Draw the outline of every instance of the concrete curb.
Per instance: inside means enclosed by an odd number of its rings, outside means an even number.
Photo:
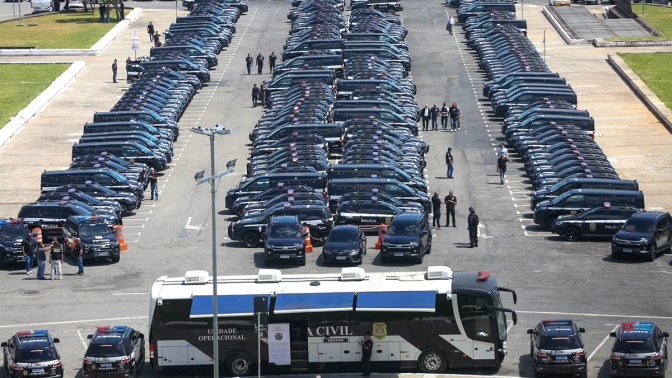
[[[581,39],[572,39],[562,27],[559,23],[547,8],[545,5],[542,10],[542,13],[548,20],[561,37],[568,45],[581,44],[588,43],[588,41]]]
[[[85,66],[85,61],[74,61],[70,67],[61,75],[52,82],[52,84],[32,101],[23,109],[8,123],[0,130],[0,147],[25,125],[25,123],[50,102]],[[39,63],[42,64],[54,64],[52,63]]]
[[[83,56],[95,56],[101,51],[135,20],[142,13],[142,8],[135,8],[120,22],[109,31],[97,42],[89,49],[0,49],[0,56]]]
[[[627,64],[622,58],[616,55],[607,54],[609,63],[624,81],[642,101],[651,112],[671,133],[672,131],[672,111],[665,106],[665,105],[657,96],[639,77]]]
[[[638,47],[661,46],[672,46],[672,40],[648,40],[650,41],[642,40],[620,40],[606,41],[602,38],[597,38],[593,40],[593,46],[602,48],[605,47]]]

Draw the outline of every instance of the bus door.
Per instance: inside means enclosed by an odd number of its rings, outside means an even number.
[[[497,338],[496,325],[494,316],[492,316],[491,311],[486,310],[486,306],[489,306],[487,297],[474,295],[462,294],[453,296],[458,298],[452,302],[456,304],[455,315],[459,314],[460,333],[466,339],[460,343],[465,350],[461,349],[462,352],[468,355],[473,359],[476,366],[479,366],[479,361],[483,361],[485,365],[492,365],[484,362],[487,360],[491,361],[496,359],[496,347],[495,342]]]

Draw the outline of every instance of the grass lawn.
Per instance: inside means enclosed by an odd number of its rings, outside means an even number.
[[[0,129],[13,117],[43,91],[60,75],[71,65],[69,64],[0,64]]]
[[[668,108],[672,109],[672,65],[669,64],[672,60],[672,53],[644,53],[642,54],[630,53],[619,54],[635,72],[654,92],[665,104]]]
[[[24,19],[24,26],[16,26],[17,20],[0,23],[0,46],[38,46],[42,49],[69,48],[87,49],[92,46],[116,24],[112,22],[108,23],[100,23],[98,13],[93,15],[89,12],[77,12],[52,14]],[[28,23],[37,23],[39,26],[27,26]]]
[[[642,14],[642,4],[632,4],[632,9],[636,14],[654,27],[663,34],[667,39],[672,38],[672,8],[661,6],[654,6],[646,5],[645,10],[646,14]]]

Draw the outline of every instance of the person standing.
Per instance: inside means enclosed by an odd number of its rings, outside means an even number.
[[[434,131],[438,131],[438,120],[440,111],[436,104],[434,104],[432,108],[430,110],[432,125],[432,130]]]
[[[155,168],[150,168],[149,176],[150,186],[151,200],[155,200],[154,199],[158,200],[159,199],[158,186],[156,173],[154,169]]]
[[[116,79],[117,77],[117,71],[118,67],[117,63],[117,59],[114,59],[113,64],[112,62],[112,67],[113,79],[113,83],[117,83]]]
[[[362,348],[362,359],[361,359],[363,371],[363,377],[370,377],[371,372],[370,361],[372,353],[373,342],[370,338],[370,332],[364,332],[364,341],[360,341],[359,343]]]
[[[259,52],[256,58],[256,63],[258,71],[258,74],[261,75],[263,70],[264,61],[265,59],[261,52]]]
[[[508,157],[508,151],[505,146],[504,143],[500,143],[500,145],[497,150],[497,155],[499,156],[503,153],[507,159]]]
[[[248,75],[251,75],[252,66],[254,61],[250,54],[248,53],[246,58],[245,58]]]
[[[277,56],[276,56],[273,51],[269,57],[269,73],[272,74],[276,65],[276,62]]]
[[[504,153],[500,153],[499,157],[497,161],[497,172],[499,173],[500,179],[500,184],[502,185],[504,184],[504,180],[505,174],[509,160],[508,159]]]
[[[265,107],[266,97],[266,93],[267,89],[266,85],[266,81],[262,81],[259,91],[259,101],[263,109]]]
[[[109,5],[105,7],[105,22],[108,23],[110,22],[110,7]]]
[[[478,246],[477,232],[479,223],[479,218],[472,207],[469,208],[468,225],[469,235],[470,239],[470,243],[469,248],[479,247]]]
[[[446,153],[445,158],[447,166],[447,178],[449,179],[453,179],[454,163],[454,161],[452,153],[452,148],[449,147]]]
[[[253,85],[252,92],[252,97],[253,107],[256,107],[259,95],[260,90],[256,83]]]
[[[442,228],[440,226],[441,206],[443,203],[440,198],[438,192],[435,192],[431,200],[432,204],[433,216],[433,228],[441,230]]]
[[[147,27],[147,31],[149,35],[150,42],[154,41],[153,40],[154,35],[155,31],[154,26],[151,21],[150,21]]]
[[[76,257],[78,265],[78,275],[83,277],[84,273],[83,258],[84,249],[80,238],[78,237],[74,239],[75,244],[74,249],[74,253]]]
[[[62,265],[64,257],[63,255],[62,246],[58,241],[56,237],[52,237],[51,250],[49,260],[51,264],[51,280],[54,280],[54,275],[58,274],[60,280],[62,280]]]
[[[454,19],[449,15],[446,22],[447,22],[446,29],[447,30],[448,30],[451,36],[453,33]]]
[[[129,67],[130,66],[132,61],[130,57],[131,56],[128,56],[126,61],[125,64],[125,68],[128,75]]]
[[[36,251],[36,255],[38,267],[37,272],[37,280],[45,280],[44,274],[46,267],[46,258],[47,260],[46,254],[47,248],[40,242]]]
[[[456,198],[453,194],[453,190],[450,190],[448,195],[444,198],[444,202],[446,205],[447,212],[446,221],[446,227],[450,227],[450,219],[452,216],[453,227],[456,227],[455,214],[455,207],[457,203],[457,199]]]
[[[431,112],[428,106],[428,104],[425,104],[425,107],[421,110],[422,126],[423,131],[427,131],[428,129],[429,122],[431,118]]]
[[[119,8],[120,13],[120,17],[118,21],[118,22],[124,19],[125,17],[124,13],[125,9],[125,6],[123,1],[120,1]]]
[[[461,110],[458,106],[457,103],[453,103],[449,109],[449,114],[451,125],[451,132],[454,132],[460,129],[459,124],[459,120],[461,117]]]
[[[99,7],[100,22],[103,23],[104,23],[105,11],[105,5],[103,4],[102,3]]]
[[[448,125],[448,107],[446,106],[446,102],[444,102],[442,107],[440,108],[441,120],[441,124],[444,130],[446,130]]]
[[[34,255],[36,247],[36,242],[33,238],[30,231],[21,243],[22,253],[26,262],[26,275],[32,275],[32,271]]]

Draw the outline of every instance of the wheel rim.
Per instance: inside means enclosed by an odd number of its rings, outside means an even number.
[[[572,228],[569,228],[565,233],[565,237],[570,241],[575,241],[579,239],[578,231]]]
[[[245,237],[245,242],[246,246],[250,247],[254,247],[257,245],[258,241],[258,237],[255,236],[257,235],[251,234],[247,234]]]
[[[429,371],[435,371],[439,370],[442,364],[442,360],[440,356],[434,352],[429,352],[431,353],[427,354],[423,360],[423,364],[425,368]]]
[[[247,374],[250,368],[248,359],[245,359],[247,358],[240,356],[242,357],[236,357],[231,363],[231,369],[234,374],[238,376]]]

